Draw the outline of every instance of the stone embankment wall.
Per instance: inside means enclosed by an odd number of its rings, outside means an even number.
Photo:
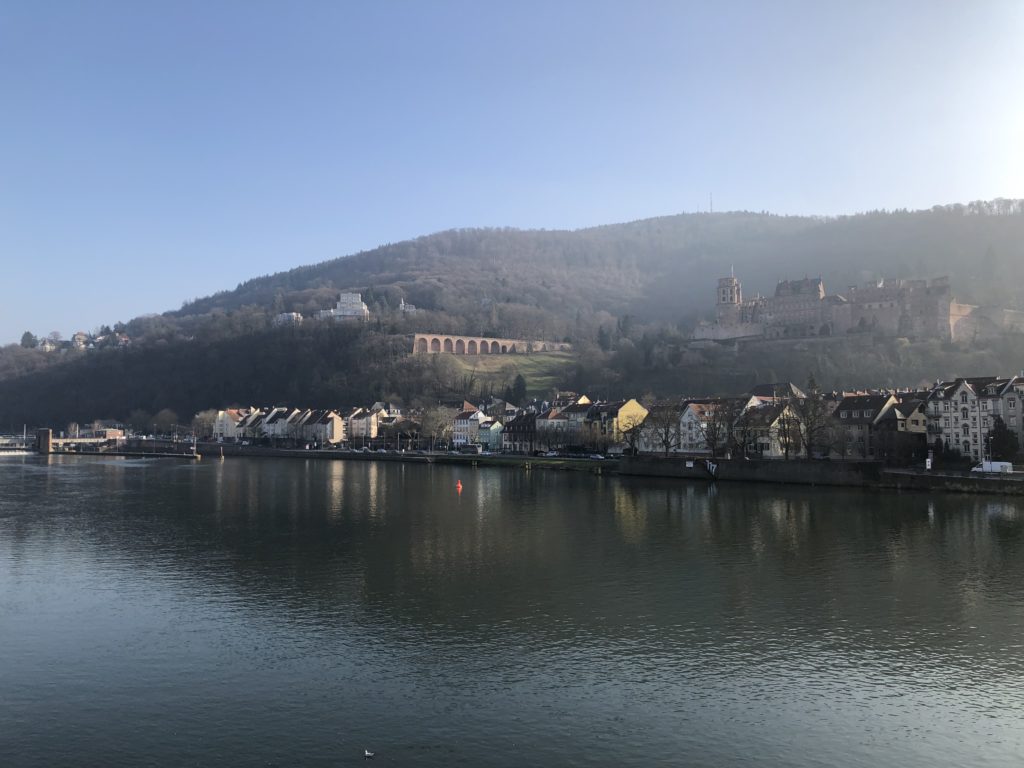
[[[719,481],[752,482],[878,488],[915,491],[1024,495],[1024,472],[1009,476],[972,474],[968,472],[930,472],[914,469],[885,469],[880,462],[861,461],[755,460],[714,460],[714,478]],[[618,473],[625,475],[675,478],[708,481],[713,477],[704,459],[687,460],[683,459],[642,456],[622,458]]]
[[[881,484],[881,465],[877,462],[840,462],[793,460],[789,461],[773,460],[707,460],[714,464],[714,478],[722,481],[783,483],[817,485],[856,486],[861,487]],[[678,458],[640,456],[636,457],[624,457],[620,462],[619,473],[625,475],[668,477],[708,480],[712,477],[704,459],[686,460]]]

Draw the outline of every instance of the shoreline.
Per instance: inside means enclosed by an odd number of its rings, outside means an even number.
[[[111,457],[138,458],[173,458],[197,461],[227,458],[268,458],[367,461],[419,464],[440,464],[473,467],[496,467],[582,472],[598,475],[619,475],[625,477],[671,479],[691,482],[760,483],[791,485],[843,487],[901,491],[1024,496],[1024,474],[979,476],[966,472],[888,468],[878,461],[774,460],[744,460],[646,456],[594,459],[513,455],[481,455],[441,453],[365,453],[358,451],[314,450],[258,447],[199,442],[196,453],[149,451],[55,452],[48,455],[94,458]]]

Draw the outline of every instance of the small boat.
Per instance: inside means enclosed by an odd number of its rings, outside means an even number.
[[[0,446],[0,457],[15,457],[32,456],[35,452],[28,449],[17,446],[8,447]]]

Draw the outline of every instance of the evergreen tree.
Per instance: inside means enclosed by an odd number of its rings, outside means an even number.
[[[1010,461],[1018,454],[1020,446],[1018,436],[1009,429],[1001,417],[995,416],[993,428],[988,432],[989,449],[992,460],[1001,461]]]
[[[511,397],[510,401],[517,406],[523,405],[526,399],[526,395],[527,387],[525,379],[521,374],[517,374],[514,380],[511,390]]]

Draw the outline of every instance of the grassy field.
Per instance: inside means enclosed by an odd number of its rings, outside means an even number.
[[[573,366],[576,357],[571,353],[535,353],[531,354],[489,355],[470,356],[452,355],[452,359],[467,373],[473,373],[483,381],[487,381],[499,386],[510,384],[517,374],[521,374],[526,381],[528,395],[533,396],[543,396],[548,394],[551,389],[561,387],[567,371]]]

